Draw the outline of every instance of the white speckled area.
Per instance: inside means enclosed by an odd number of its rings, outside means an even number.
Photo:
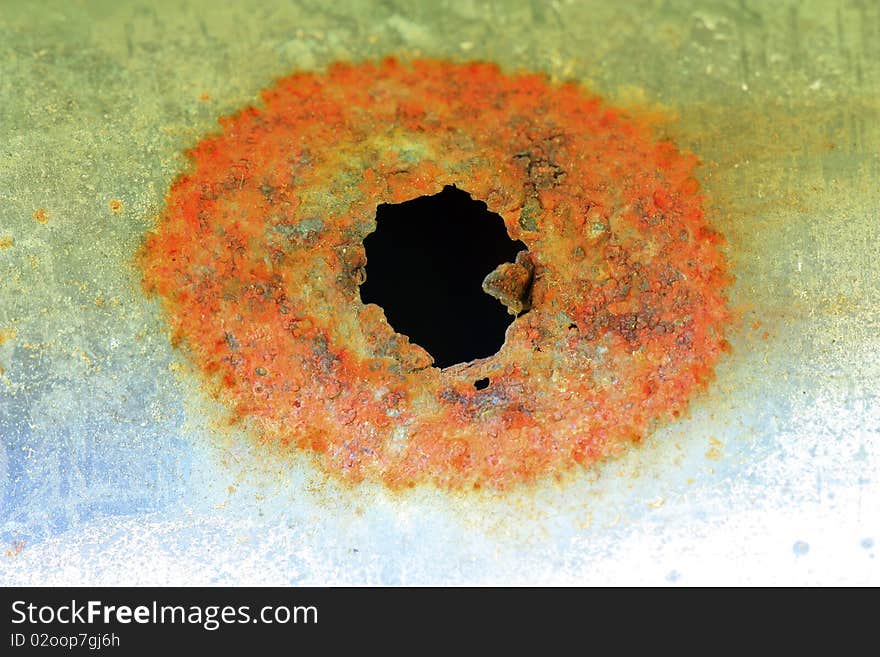
[[[206,0],[176,2],[5,2],[0,9],[0,584],[401,584],[431,583],[674,584],[880,584],[880,197],[880,5],[854,2],[663,1],[601,2],[238,2],[222,11]],[[494,60],[508,70],[526,68],[581,82],[618,104],[667,118],[656,130],[701,155],[700,175],[736,277],[730,303],[738,318],[716,380],[683,420],[665,428],[611,463],[532,488],[505,493],[455,494],[426,487],[398,495],[372,485],[344,488],[317,471],[306,457],[270,459],[239,429],[222,426],[223,414],[170,343],[157,302],[143,296],[131,258],[162,205],[165,192],[186,163],[183,151],[215,126],[216,118],[256,101],[260,89],[295,68],[320,69],[333,61],[387,56]]]

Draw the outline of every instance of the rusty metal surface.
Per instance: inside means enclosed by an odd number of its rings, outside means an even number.
[[[880,7],[873,2],[478,3],[348,3],[331,11],[316,3],[240,3],[220,13],[205,2],[178,3],[5,3],[0,12],[0,281],[0,578],[5,583],[516,583],[877,583],[880,505],[878,317],[880,313],[880,273],[877,262],[880,161]],[[352,489],[326,478],[304,458],[267,459],[240,428],[219,425],[221,412],[171,345],[157,305],[143,297],[133,259],[190,147],[222,116],[255,101],[260,90],[294,69],[320,69],[333,61],[386,56],[481,59],[579,81],[616,104],[678,120],[657,129],[704,160],[697,174],[711,202],[710,219],[728,238],[732,309],[740,316],[713,384],[687,417],[655,433],[641,446],[591,471],[513,492],[447,493],[426,485],[401,494],[368,483]]]

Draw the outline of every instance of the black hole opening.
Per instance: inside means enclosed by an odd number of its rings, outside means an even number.
[[[477,390],[481,390],[485,389],[489,386],[490,380],[489,378],[482,378],[475,381],[473,385]]]
[[[489,211],[485,203],[473,200],[468,193],[448,185],[439,194],[421,197],[398,204],[381,204],[377,210],[377,230],[364,239],[367,260],[365,281],[360,288],[362,302],[381,305],[391,326],[430,353],[439,368],[494,355],[503,345],[506,330],[514,318],[500,302],[482,291],[482,280],[500,264],[514,261],[516,254],[527,247],[509,237],[501,217]]]

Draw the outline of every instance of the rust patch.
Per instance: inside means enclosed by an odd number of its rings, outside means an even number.
[[[730,281],[720,246],[724,239],[705,221],[699,186],[693,175],[697,159],[654,137],[650,128],[572,84],[557,86],[536,74],[504,75],[495,65],[419,61],[407,66],[390,59],[379,64],[335,65],[326,74],[296,73],[263,93],[263,105],[220,120],[222,131],[206,138],[190,151],[193,168],[174,183],[161,216],[139,255],[146,290],[161,296],[176,344],[181,344],[238,417],[248,418],[266,444],[314,451],[325,469],[349,480],[378,479],[395,488],[430,480],[443,487],[504,487],[557,474],[577,464],[588,465],[647,435],[658,423],[682,415],[691,396],[706,385],[726,344],[723,333],[729,319],[724,292]],[[510,236],[527,244],[529,260],[498,269],[487,277],[484,288],[517,315],[499,354],[439,371],[424,350],[390,328],[379,306],[361,304],[357,288],[363,281],[364,237],[375,229],[376,206],[440,192],[446,184],[465,190],[503,218]]]
[[[34,220],[41,224],[46,224],[49,220],[49,216],[44,208],[40,208],[34,212],[32,216]]]

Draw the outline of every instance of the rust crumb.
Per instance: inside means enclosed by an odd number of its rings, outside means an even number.
[[[40,208],[33,213],[33,217],[38,223],[43,224],[47,223],[49,219],[49,216],[44,208]]]
[[[108,206],[111,212],[115,214],[121,214],[124,206],[122,201],[118,199],[113,199],[109,201]]]
[[[705,453],[706,460],[719,461],[723,459],[724,455],[722,450],[724,446],[724,442],[713,436],[709,439],[710,448]]]
[[[759,321],[755,321],[751,326],[752,330],[756,330],[760,328],[761,324]]]
[[[204,92],[199,96],[199,100],[203,102],[207,102],[210,101],[211,97],[209,93],[208,92]]]
[[[4,250],[10,248],[14,245],[14,239],[9,236],[0,237],[0,250]]]
[[[0,345],[15,338],[17,334],[17,330],[13,329],[6,329],[4,330],[0,330]]]
[[[768,331],[764,331],[761,337],[763,341],[764,340],[768,340],[770,336],[769,332]]]
[[[18,556],[23,550],[25,544],[24,541],[16,541],[11,548],[6,550],[6,556],[12,558]]]
[[[509,314],[517,316],[530,309],[529,295],[534,269],[533,264],[526,251],[520,251],[517,255],[515,263],[503,263],[486,276],[482,284],[482,289],[506,306]]]

